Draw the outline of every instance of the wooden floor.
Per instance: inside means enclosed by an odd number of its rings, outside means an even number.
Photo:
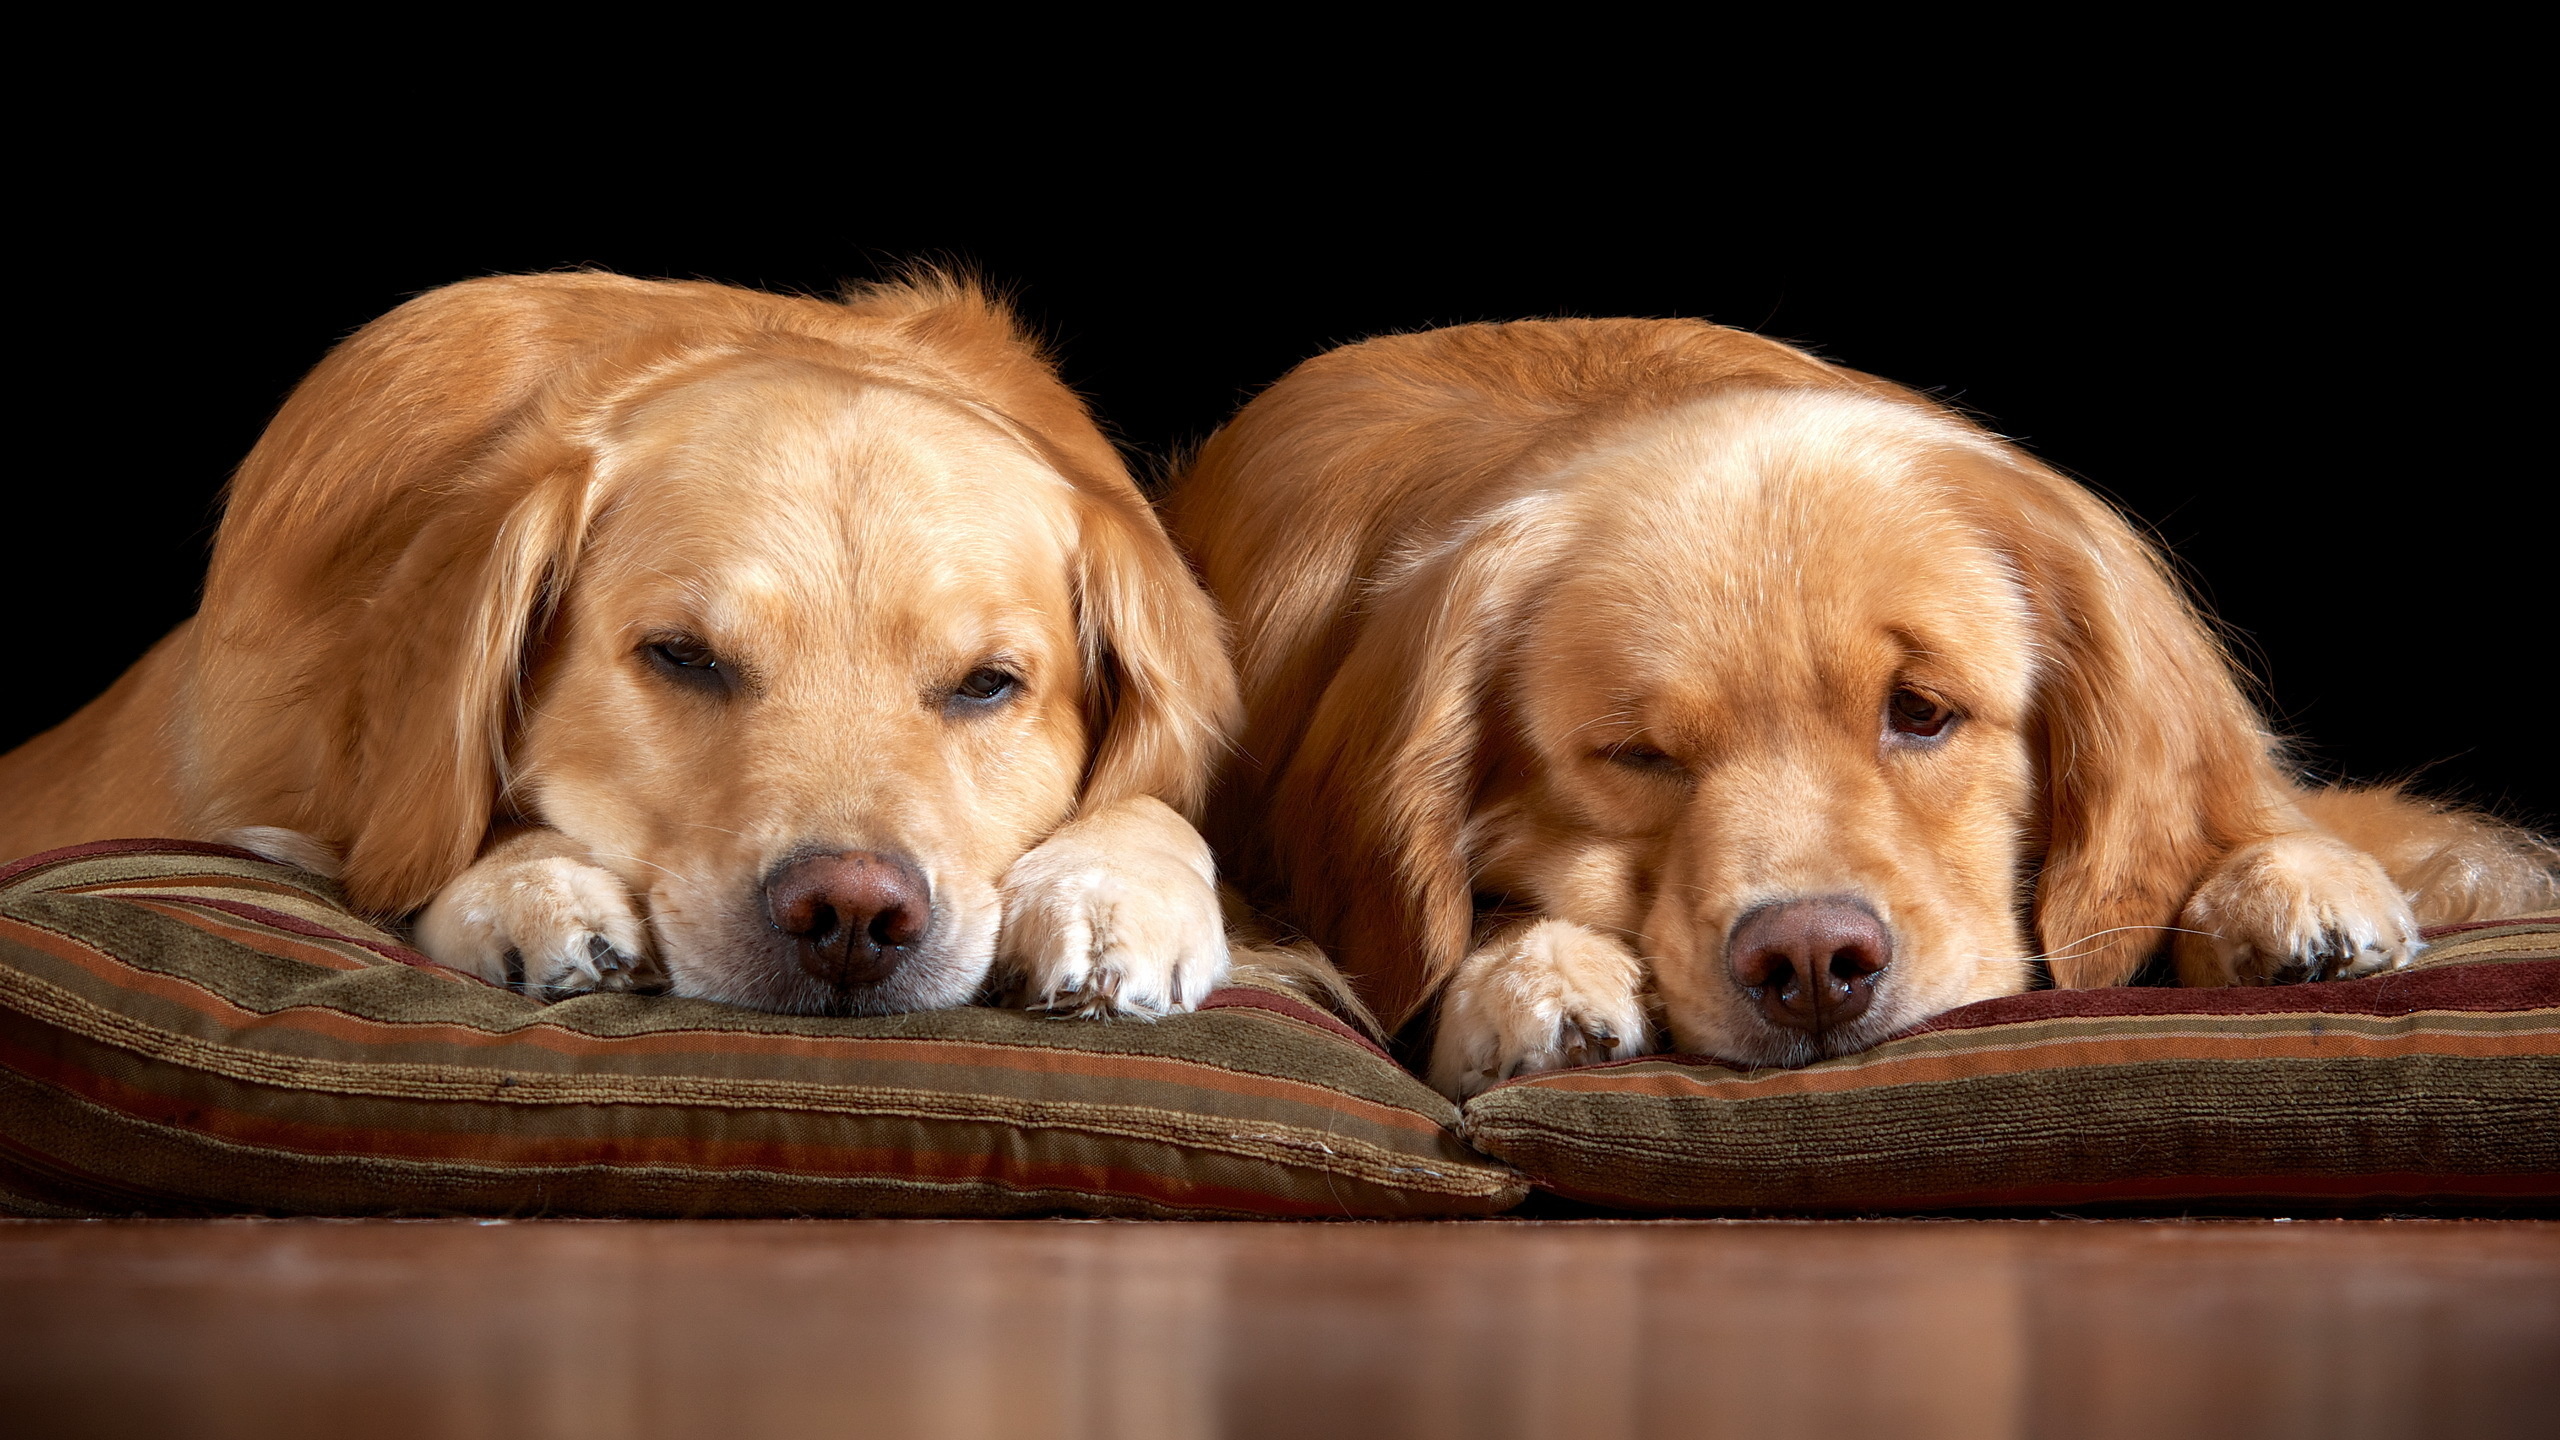
[[[1307,1435],[1736,1437],[2483,1436],[2560,1433],[2560,1225],[2527,1222],[1647,1223],[1497,1221],[1406,1225],[825,1222],[650,1224],[426,1222],[0,1223],[0,1435],[299,1436],[1072,1436]]]

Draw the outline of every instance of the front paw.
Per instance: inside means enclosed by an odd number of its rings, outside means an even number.
[[[2376,859],[2325,836],[2296,833],[2245,847],[2226,856],[2195,893],[2179,917],[2175,949],[2181,982],[2192,987],[2348,978],[2405,965],[2422,947],[2410,907]]]
[[[1444,993],[1429,1067],[1434,1087],[1459,1101],[1515,1075],[1572,1067],[1644,1053],[1652,1047],[1642,994],[1643,963],[1625,945],[1577,923],[1549,918],[1503,932],[1464,960]]]
[[[1147,801],[1157,811],[1074,825],[1024,856],[1006,876],[999,956],[1026,1006],[1090,1017],[1116,1015],[1149,1018],[1190,1010],[1226,980],[1230,958],[1209,850],[1194,830],[1160,802]]]
[[[659,988],[660,976],[649,961],[645,926],[623,884],[608,871],[569,857],[511,858],[493,851],[442,890],[419,917],[415,931],[420,948],[439,963],[547,1000],[592,991],[626,991]]]

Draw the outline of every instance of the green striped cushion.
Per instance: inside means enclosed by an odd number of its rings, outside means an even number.
[[[75,846],[0,869],[0,1212],[27,1214],[1009,1215],[1051,1213],[1200,1217],[1476,1215],[1506,1210],[1526,1192],[1516,1174],[1469,1151],[1454,1133],[1456,1110],[1332,1017],[1276,993],[1230,988],[1197,1013],[1152,1024],[1058,1020],[987,1007],[858,1020],[773,1015],[691,1000],[595,994],[548,1006],[440,967],[338,908],[325,881],[222,847],[154,840]]]
[[[2415,967],[2354,981],[2257,989],[2046,991],[1968,1006],[1867,1052],[1795,1070],[1749,1070],[1698,1058],[1652,1057],[1519,1079],[1475,1097],[1464,1110],[1469,1137],[1553,1193],[1637,1211],[1792,1210],[1875,1212],[2197,1202],[2548,1202],[2560,1193],[2560,914],[2442,929]]]

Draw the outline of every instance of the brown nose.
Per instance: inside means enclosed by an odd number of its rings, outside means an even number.
[[[902,857],[870,851],[814,856],[784,865],[768,878],[765,889],[769,918],[776,929],[798,940],[799,962],[812,977],[840,989],[885,980],[930,926],[931,910],[927,882],[914,864]]]
[[[1820,898],[1773,902],[1750,911],[1735,925],[1728,943],[1728,963],[1733,976],[1758,1002],[1764,1016],[1776,1025],[1817,1035],[1848,1024],[1866,1011],[1872,997],[1872,979],[1892,962],[1890,931],[1865,904],[1848,899]]]

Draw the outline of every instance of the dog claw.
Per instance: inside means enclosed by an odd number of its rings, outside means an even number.
[[[641,957],[618,950],[605,936],[598,935],[591,938],[587,947],[587,960],[601,974],[636,974],[642,967]]]
[[[1087,998],[1081,1012],[1086,1018],[1107,1017],[1117,1009],[1117,974],[1106,974],[1088,990]]]
[[[1107,969],[1094,969],[1069,986],[1059,991],[1039,1008],[1055,1013],[1081,1018],[1107,1018],[1115,1012],[1119,979],[1117,972]]]
[[[2286,964],[2273,978],[2280,983],[2296,980],[2315,982],[2345,979],[2398,967],[2406,961],[2382,943],[2360,943],[2348,933],[2325,930],[2308,949]]]
[[[1619,1037],[1605,1022],[1587,1019],[1568,1019],[1561,1025],[1558,1040],[1558,1051],[1567,1068],[1601,1063],[1612,1057]]]

